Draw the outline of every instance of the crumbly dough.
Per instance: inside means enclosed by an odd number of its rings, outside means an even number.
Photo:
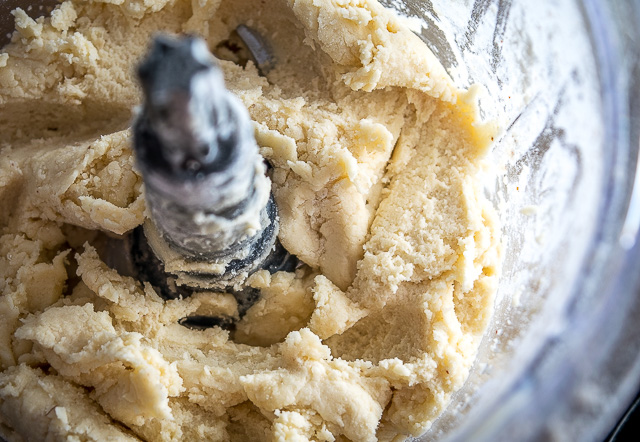
[[[66,0],[46,19],[33,20],[16,9],[16,33],[0,57],[0,317],[0,434],[9,441],[34,440],[397,440],[426,431],[465,381],[492,311],[501,252],[493,210],[484,198],[478,176],[494,130],[478,123],[471,94],[458,90],[426,45],[374,0]],[[203,291],[183,300],[163,301],[151,288],[126,275],[118,266],[117,238],[145,221],[143,182],[133,166],[130,139],[131,110],[141,101],[133,70],[155,31],[202,35],[215,53],[241,22],[256,29],[271,43],[277,66],[263,77],[254,66],[221,61],[228,86],[248,107],[262,154],[272,163],[273,192],[280,211],[282,244],[308,265],[292,273],[257,272],[247,281],[263,295],[239,322],[233,334],[219,328],[192,330],[177,324],[187,314],[238,314],[233,295]]]

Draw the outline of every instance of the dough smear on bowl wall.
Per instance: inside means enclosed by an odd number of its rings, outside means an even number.
[[[494,210],[484,196],[479,176],[496,128],[479,122],[472,94],[457,88],[433,54],[393,13],[374,1],[202,1],[172,0],[106,2],[67,0],[46,17],[34,20],[21,10],[15,10],[16,32],[0,54],[0,229],[0,313],[0,432],[6,440],[82,438],[88,440],[386,440],[423,434],[465,382],[492,312],[502,254]],[[240,286],[225,290],[199,286],[186,296],[166,297],[131,266],[127,244],[150,216],[143,177],[133,155],[132,110],[144,101],[135,70],[148,52],[152,37],[159,34],[200,36],[217,58],[227,89],[247,107],[259,151],[268,163],[272,197],[278,212],[278,244],[300,261],[286,271],[251,270]],[[270,64],[265,66],[237,43],[254,35],[268,46]],[[188,327],[184,317],[226,318],[208,327]],[[245,309],[237,294],[247,288],[258,294]]]

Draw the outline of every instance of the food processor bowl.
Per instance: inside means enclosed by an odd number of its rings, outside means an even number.
[[[640,5],[629,2],[574,1],[570,0],[529,2],[518,0],[441,1],[385,0],[384,4],[398,11],[433,50],[459,85],[481,84],[487,92],[479,97],[482,118],[497,121],[503,130],[487,161],[486,193],[499,211],[502,226],[504,261],[494,315],[467,383],[455,395],[449,407],[420,440],[519,440],[603,440],[636,393],[640,379],[640,248],[637,243],[640,220],[640,179],[637,173],[640,106],[639,44]]]
[[[627,2],[544,0],[535,3],[522,0],[432,0],[382,0],[383,4],[396,10],[435,53],[459,86],[482,85],[485,92],[479,96],[482,118],[497,121],[503,130],[486,162],[486,192],[499,212],[502,225],[504,261],[494,315],[466,384],[454,396],[450,405],[420,440],[485,441],[512,440],[602,440],[636,393],[640,377],[640,281],[640,247],[637,240],[640,221],[640,179],[637,173],[640,106],[640,72],[639,53],[640,5]],[[41,15],[54,0],[33,1],[7,0],[0,12],[2,36],[12,27],[8,10],[20,5],[34,16]]]

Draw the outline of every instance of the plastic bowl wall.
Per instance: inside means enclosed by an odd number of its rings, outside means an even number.
[[[488,161],[487,192],[501,214],[505,259],[496,306],[496,312],[468,382],[422,440],[603,440],[633,396],[640,380],[640,284],[640,247],[635,246],[640,222],[640,185],[636,170],[638,162],[639,72],[638,6],[628,2],[478,0],[474,2],[388,0],[383,3],[411,18],[410,22],[461,85],[483,84],[487,91],[480,104],[485,118],[498,120],[505,129]]]

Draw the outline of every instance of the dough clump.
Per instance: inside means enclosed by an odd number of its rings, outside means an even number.
[[[0,346],[0,435],[9,441],[32,440],[319,440],[399,440],[426,432],[467,377],[491,314],[500,266],[499,236],[493,209],[483,196],[479,174],[494,131],[478,122],[470,94],[457,88],[427,46],[375,0],[66,0],[48,17],[34,20],[18,8],[12,42],[0,52]],[[200,34],[219,58],[228,88],[244,102],[254,122],[256,139],[263,155],[272,165],[272,189],[280,214],[282,244],[306,264],[294,273],[255,272],[247,283],[261,291],[261,299],[239,320],[233,333],[216,327],[198,331],[177,323],[188,314],[238,315],[232,294],[203,292],[182,300],[163,301],[152,288],[121,271],[112,244],[146,220],[143,183],[134,166],[131,147],[131,111],[142,99],[133,72],[155,32]],[[277,64],[265,76],[250,62],[243,67],[229,60],[227,41],[240,23],[253,27],[269,42]]]

